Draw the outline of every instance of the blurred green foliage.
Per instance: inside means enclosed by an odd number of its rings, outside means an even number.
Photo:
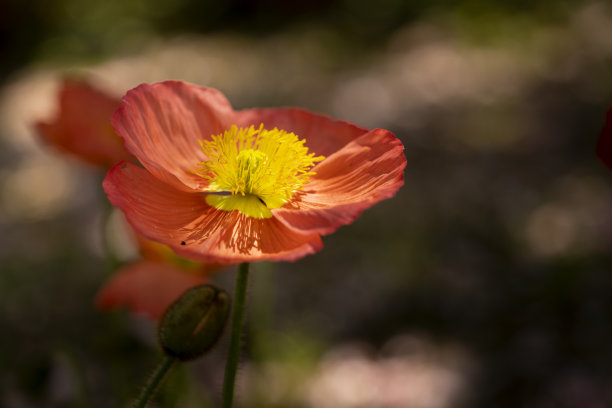
[[[36,61],[99,61],[109,56],[136,51],[156,37],[189,33],[207,33],[215,31],[241,32],[258,36],[281,31],[296,25],[321,25],[335,30],[357,48],[375,47],[385,38],[407,23],[432,15],[451,16],[459,21],[466,34],[478,41],[489,41],[510,31],[512,36],[525,31],[516,29],[518,24],[548,22],[565,18],[582,1],[574,0],[532,2],[526,1],[492,2],[476,0],[463,0],[450,3],[443,1],[420,1],[382,0],[378,2],[363,2],[359,0],[300,0],[287,2],[283,0],[115,0],[88,2],[81,0],[5,0],[0,8],[0,47],[3,57],[0,63],[0,79],[5,77],[20,66]]]

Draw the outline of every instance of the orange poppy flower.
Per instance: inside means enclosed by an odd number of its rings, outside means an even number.
[[[171,249],[164,245],[144,238],[137,234],[133,235],[140,249],[141,259],[120,268],[103,284],[96,297],[96,306],[102,310],[107,310],[125,307],[133,313],[142,315],[158,321],[167,308],[188,289],[194,286],[210,282],[208,276],[223,266],[215,263],[201,263],[178,257]]]
[[[146,237],[170,246],[178,255],[197,260],[230,263],[264,260],[294,260],[322,249],[321,236],[353,221],[364,210],[379,201],[393,196],[403,183],[403,170],[406,164],[401,142],[389,131],[380,129],[370,130],[296,108],[233,110],[226,98],[216,90],[175,81],[144,84],[128,92],[112,119],[117,134],[124,139],[126,149],[139,159],[144,168],[123,161],[109,171],[103,185],[111,202],[123,210],[132,226]]]
[[[103,310],[113,309],[126,306],[132,313],[143,315],[157,321],[162,317],[166,309],[188,289],[207,282],[206,277],[200,274],[189,273],[168,263],[142,260],[125,266],[114,273],[112,277],[107,280],[98,293],[96,300],[96,306]]]
[[[59,110],[51,121],[40,121],[35,124],[36,129],[41,138],[58,149],[66,151],[87,162],[107,169],[122,160],[134,160],[132,156],[124,149],[122,141],[115,133],[110,122],[111,115],[120,106],[120,99],[108,95],[84,81],[65,79],[62,84],[58,96]]]
[[[610,108],[607,113],[605,125],[600,134],[597,145],[597,153],[598,157],[602,160],[607,167],[612,170],[612,108]]]

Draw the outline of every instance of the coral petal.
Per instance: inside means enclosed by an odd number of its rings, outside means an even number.
[[[275,217],[264,219],[254,219],[243,215],[236,211],[223,211],[207,205],[204,194],[182,192],[159,180],[144,169],[123,161],[110,170],[104,182],[104,188],[111,202],[123,210],[128,220],[135,229],[146,237],[170,246],[177,254],[187,258],[211,262],[230,263],[263,260],[293,260],[321,249],[323,244],[316,233],[305,233],[289,227]]]
[[[55,118],[50,121],[40,121],[35,124],[36,129],[41,138],[55,147],[70,153],[83,160],[106,169],[120,161],[132,159],[131,155],[124,149],[122,141],[115,133],[109,119],[120,104],[119,98],[112,97],[95,88],[87,82],[65,79],[62,84],[59,93],[59,109]]]
[[[96,305],[103,310],[126,307],[135,314],[142,314],[154,320],[159,320],[167,308],[171,304],[189,288],[206,282],[206,278],[194,274],[188,273],[167,264],[147,261],[140,261],[121,268],[103,286],[96,297]]]
[[[340,226],[350,223],[365,209],[382,200],[393,196],[403,184],[403,171],[406,165],[402,143],[391,133],[385,130],[376,129],[361,136],[327,158],[312,170],[316,173],[295,200],[280,209],[273,210],[274,216],[282,220],[288,225],[305,233],[312,232],[323,234],[331,233]]]
[[[328,156],[361,135],[368,132],[368,130],[340,120],[335,120],[326,116],[295,108],[281,108],[279,109],[253,109],[238,111],[234,120],[238,126],[246,126],[263,124],[266,129],[278,128],[293,133],[306,140],[306,146],[317,155]]]
[[[103,183],[103,187],[112,204],[122,209],[131,225],[145,237],[163,243],[170,241],[181,242],[177,235],[183,227],[191,223],[198,218],[210,208],[206,203],[204,195],[180,191],[158,179],[145,169],[127,162],[121,162],[112,168],[108,173]]]
[[[180,190],[186,191],[203,188],[208,184],[203,178],[191,173],[205,158],[197,141],[207,139],[212,135],[220,134],[231,125],[232,108],[226,98],[216,90],[197,86],[178,81],[167,81],[150,85],[143,84],[129,91],[123,99],[121,107],[117,110],[112,119],[115,130],[125,141],[126,149],[136,156],[147,169],[158,178]]]
[[[224,211],[211,208],[211,212],[187,228],[191,231],[186,238],[186,246],[174,249],[176,253],[187,258],[198,259],[204,261],[213,261],[231,263],[258,261],[262,260],[291,261],[316,252],[322,249],[323,245],[319,235],[315,233],[304,233],[289,227],[275,217],[260,219],[249,217],[237,211]]]

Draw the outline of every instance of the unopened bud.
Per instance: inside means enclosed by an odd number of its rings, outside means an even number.
[[[210,350],[216,343],[223,332],[229,313],[229,296],[226,292],[211,285],[199,285],[188,290],[167,309],[159,325],[159,340],[164,352],[168,355],[183,361],[195,359]]]

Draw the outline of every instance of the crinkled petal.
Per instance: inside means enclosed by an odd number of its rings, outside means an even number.
[[[96,305],[101,309],[105,310],[125,307],[135,314],[142,314],[154,320],[159,320],[167,308],[188,289],[207,282],[205,277],[183,271],[166,263],[144,261],[140,261],[121,268],[103,285],[96,298]]]
[[[95,88],[87,82],[66,79],[62,84],[58,96],[58,111],[53,119],[49,121],[40,121],[35,124],[38,134],[47,142],[57,148],[70,153],[87,162],[107,169],[122,160],[131,160],[131,155],[124,149],[122,141],[115,133],[110,122],[111,115],[120,105],[120,98],[114,98]]]
[[[262,123],[266,129],[278,128],[293,133],[306,140],[306,146],[317,155],[329,156],[356,138],[369,131],[368,130],[344,121],[336,120],[326,116],[295,108],[281,108],[279,109],[253,109],[237,111],[234,120],[239,127],[244,127],[252,125],[257,126]]]
[[[612,108],[610,108],[607,113],[605,125],[600,134],[597,145],[597,149],[596,151],[598,156],[608,168],[612,170]]]
[[[197,141],[207,139],[212,135],[219,134],[231,126],[232,107],[226,98],[217,90],[193,85],[178,81],[167,81],[150,85],[143,84],[129,91],[122,100],[122,106],[113,114],[112,122],[117,132],[125,141],[125,147],[156,177],[178,189],[186,191],[203,188],[208,184],[203,178],[192,173],[205,158]]]
[[[292,261],[321,250],[323,245],[319,235],[315,233],[303,233],[287,226],[281,221],[275,218],[256,219],[245,215],[237,211],[223,211],[210,207],[210,211],[187,228],[190,232],[185,239],[186,245],[179,249],[174,249],[177,253],[185,257],[211,262],[212,261],[232,263],[266,260],[285,261]]]
[[[178,190],[158,179],[146,170],[136,165],[126,162],[121,162],[115,166],[108,172],[103,184],[104,189],[112,204],[119,207],[125,214],[127,219],[137,232],[141,233],[147,238],[163,243],[172,240],[174,244],[182,227],[189,224],[208,210],[204,195],[196,193],[191,193]]]
[[[406,165],[402,143],[391,133],[385,130],[377,129],[365,134],[351,142],[313,168],[315,174],[297,197],[280,209],[272,210],[274,215],[291,227],[307,233],[312,232],[323,234],[331,233],[340,226],[350,223],[365,209],[382,200],[393,196],[403,184],[403,171]]]
[[[237,211],[223,211],[207,205],[204,194],[179,191],[159,180],[143,168],[124,162],[110,170],[104,182],[104,188],[111,202],[122,209],[131,225],[139,232],[148,238],[170,246],[177,254],[192,259],[212,262],[229,263],[264,260],[293,260],[321,249],[322,243],[318,234],[301,232],[290,227],[276,218],[256,219],[245,216]]]

